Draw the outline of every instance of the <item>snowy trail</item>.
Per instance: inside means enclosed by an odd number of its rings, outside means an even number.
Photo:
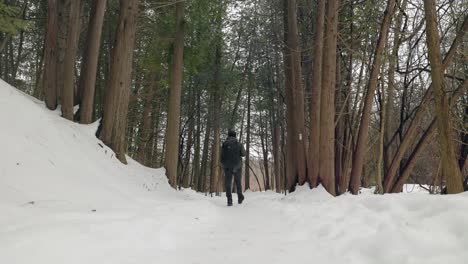
[[[442,199],[419,194],[403,196],[376,197],[368,195],[330,199],[323,190],[313,191],[299,190],[298,194],[286,197],[271,193],[247,193],[247,203],[229,208],[225,206],[224,198],[209,198],[196,194],[174,195],[182,197],[167,199],[167,203],[142,202],[133,207],[113,208],[99,208],[96,212],[84,211],[80,208],[61,213],[63,205],[41,208],[39,204],[25,208],[17,209],[9,215],[18,221],[15,225],[5,229],[3,222],[0,234],[0,262],[5,263],[49,263],[151,263],[160,259],[165,263],[282,263],[293,260],[299,263],[310,263],[311,258],[327,263],[464,263],[467,257],[468,233],[466,226],[468,222],[466,196],[459,196]],[[165,198],[155,195],[156,200]]]
[[[85,126],[69,122],[59,117],[59,113],[46,110],[42,104],[0,81],[0,155],[0,264],[47,264],[78,263],[82,264],[203,263],[322,263],[339,264],[343,263],[368,264],[466,264],[468,257],[468,193],[448,196],[434,196],[418,193],[376,196],[366,192],[358,196],[345,195],[333,199],[321,188],[311,191],[304,187],[287,196],[271,192],[261,193],[247,192],[245,204],[227,207],[225,197],[207,197],[189,190],[175,191],[168,186],[163,170],[146,168],[131,160],[128,166],[120,164],[109,149],[101,144],[94,136],[96,124]]]

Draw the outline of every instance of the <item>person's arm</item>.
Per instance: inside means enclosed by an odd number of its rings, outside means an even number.
[[[220,161],[222,165],[224,161],[223,148],[224,143],[223,143],[220,149],[220,154],[221,152],[220,159]]]

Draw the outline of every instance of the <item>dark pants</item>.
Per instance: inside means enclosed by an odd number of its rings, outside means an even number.
[[[232,187],[231,189],[233,176],[234,176],[234,180],[236,185],[236,190],[238,199],[239,201],[242,197],[243,198],[241,182],[241,168],[224,168],[225,184],[224,188],[225,186],[226,195],[228,202],[232,202]]]

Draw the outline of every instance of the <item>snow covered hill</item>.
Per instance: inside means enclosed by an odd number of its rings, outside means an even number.
[[[468,264],[468,194],[445,196],[434,196],[418,193],[378,196],[366,193],[359,196],[344,195],[333,199],[321,188],[311,191],[304,187],[288,196],[272,193],[247,193],[245,204],[227,208],[224,197],[207,197],[189,190],[175,191],[168,186],[163,170],[148,169],[131,160],[127,166],[119,163],[110,150],[94,137],[95,125],[84,126],[63,120],[57,112],[48,111],[42,103],[18,91],[0,80],[0,259],[0,263],[50,264],[163,263],[321,263],[392,264],[407,263]]]

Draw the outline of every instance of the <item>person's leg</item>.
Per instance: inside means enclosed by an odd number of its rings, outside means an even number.
[[[232,169],[230,168],[226,168],[224,169],[225,183],[225,188],[228,205],[232,205],[232,191],[231,187],[232,183],[232,175],[233,177]]]
[[[239,205],[244,199],[244,197],[242,193],[242,189],[241,180],[242,171],[243,170],[239,169],[234,172],[234,178],[236,186],[237,191],[236,189],[238,200]]]

